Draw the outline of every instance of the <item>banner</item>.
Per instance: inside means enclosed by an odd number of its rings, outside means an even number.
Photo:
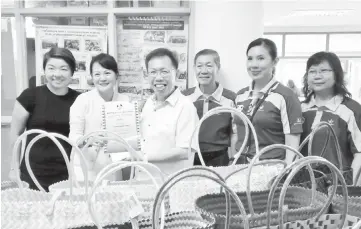
[[[36,81],[38,86],[46,83],[46,79],[44,75],[43,65],[43,55],[53,47],[60,47],[69,49],[73,54],[76,60],[76,69],[73,76],[72,81],[69,87],[81,91],[87,91],[94,87],[91,79],[89,66],[92,57],[100,53],[107,53],[107,27],[73,26],[65,26],[43,25],[36,25],[35,52],[36,50]]]
[[[154,49],[162,47],[167,48],[176,53],[179,63],[176,80],[176,84],[181,90],[186,89],[188,73],[188,19],[180,17],[132,17],[117,19],[118,47],[117,45],[118,54],[117,58],[120,76],[119,92],[126,93],[133,99],[145,99],[153,93],[148,82],[147,73],[145,65],[145,58],[148,53]]]

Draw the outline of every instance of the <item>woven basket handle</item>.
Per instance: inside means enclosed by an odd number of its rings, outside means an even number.
[[[159,227],[158,221],[159,217],[159,206],[161,202],[163,202],[164,197],[175,184],[184,179],[190,177],[200,177],[210,179],[224,187],[227,192],[226,197],[226,209],[227,207],[226,215],[226,219],[225,228],[227,229],[229,228],[230,210],[229,193],[233,197],[240,211],[243,216],[244,224],[244,228],[247,229],[249,228],[249,220],[246,213],[245,209],[242,203],[236,193],[225,184],[224,180],[221,176],[211,169],[206,167],[201,167],[195,166],[197,167],[188,168],[180,171],[172,175],[162,186],[159,190],[156,196],[153,208],[152,221],[152,229],[158,229]],[[204,174],[204,172],[208,172],[216,175],[217,179],[209,175]],[[193,172],[190,174],[183,174]]]
[[[45,192],[45,191],[36,178],[32,171],[29,159],[30,151],[30,150],[35,143],[37,141],[45,137],[47,137],[51,139],[56,145],[59,149],[63,157],[69,174],[70,188],[70,196],[74,195],[73,194],[73,176],[74,172],[71,167],[70,164],[67,153],[66,152],[63,147],[57,139],[58,138],[63,140],[72,146],[76,153],[77,153],[81,156],[80,157],[84,159],[84,156],[81,151],[76,145],[76,144],[71,141],[66,137],[60,134],[56,133],[41,133],[32,139],[29,143],[27,149],[26,147],[25,156],[25,163],[30,176],[34,182],[37,187],[42,191]],[[88,176],[87,169],[83,170],[83,171],[85,175],[86,193],[88,193]]]
[[[105,177],[103,178],[107,177],[105,176],[108,172],[112,171],[112,169],[117,167],[118,166],[122,163],[125,164],[130,162],[127,161],[116,161],[118,162],[114,162],[110,164],[109,164],[105,167],[98,173],[97,177]],[[156,173],[159,175],[160,181],[162,183],[164,183],[165,179],[165,175],[157,166],[153,166],[153,164],[150,165],[152,165],[151,168],[155,168]],[[132,183],[134,182],[130,182],[134,179],[130,178],[128,185],[132,186]],[[146,164],[148,165],[150,164]],[[151,166],[147,166],[149,167]]]
[[[25,155],[25,164],[29,174],[34,183],[41,191],[45,192],[45,191],[36,178],[30,166],[29,159],[30,150],[34,143],[41,138],[46,136],[46,137],[50,138],[59,149],[63,156],[66,164],[70,162],[69,161],[66,153],[63,147],[57,139],[53,136],[54,134],[49,133],[43,130],[36,129],[33,129],[26,131],[18,137],[14,145],[13,150],[13,158],[14,168],[18,168],[15,170],[16,178],[16,182],[21,190],[23,187],[20,177],[20,167],[22,159]],[[26,137],[31,134],[39,134],[31,140],[26,148],[26,152],[21,152],[21,156],[19,156],[19,152],[18,148],[20,144]],[[72,178],[72,171],[69,171],[69,177]],[[67,164],[65,165],[68,166]]]
[[[200,120],[192,134],[191,140],[189,144],[188,153],[190,155],[191,155],[192,143],[193,140],[196,141],[198,147],[197,147],[196,151],[202,165],[202,166],[206,166],[203,158],[200,151],[199,144],[199,131],[202,124],[205,120],[213,115],[224,113],[230,113],[237,116],[243,121],[245,127],[245,138],[241,147],[238,153],[237,153],[234,161],[233,164],[235,164],[240,156],[241,153],[246,146],[249,133],[249,129],[248,128],[250,127],[255,140],[256,152],[260,151],[259,150],[258,145],[258,140],[257,135],[252,123],[251,122],[245,114],[244,114],[240,111],[234,108],[222,107],[219,107],[212,109],[205,114],[204,115]]]
[[[115,162],[105,167],[97,176],[94,182],[94,185],[88,197],[88,206],[91,217],[95,224],[97,225],[98,229],[102,229],[102,227],[99,219],[95,211],[93,202],[95,201],[93,197],[101,183],[106,177],[119,170],[123,169],[127,167],[137,167],[148,175],[158,190],[160,186],[160,184],[158,184],[155,178],[145,167],[149,167],[157,171],[161,176],[163,176],[161,170],[156,166],[152,164],[145,162],[128,162],[118,161],[120,162]],[[162,224],[164,225],[165,214],[165,210],[164,203],[162,203],[162,209],[161,209],[163,217],[162,218]],[[133,228],[136,227],[134,226],[132,221]],[[163,177],[162,177],[162,181],[164,181]]]
[[[22,188],[23,190],[23,185],[20,178],[20,169],[22,158],[24,157],[25,149],[26,142],[25,141],[26,137],[31,134],[36,134],[47,133],[46,131],[38,129],[31,129],[33,130],[28,130],[23,132],[16,140],[13,147],[12,152],[12,168],[14,168],[15,177],[15,181],[21,190]],[[19,152],[19,147],[21,143],[21,149]]]
[[[361,177],[361,167],[360,167],[356,175],[355,179],[354,186],[358,186],[357,185],[358,182]]]
[[[335,131],[329,123],[322,121],[316,125],[312,131],[301,144],[299,148],[300,152],[301,151],[305,144],[309,141],[308,148],[308,155],[311,156],[312,154],[312,145],[315,134],[323,128],[329,128],[331,132],[331,134],[334,138],[334,141],[336,149],[337,156],[339,163],[339,167],[342,172],[343,170],[343,166],[341,152],[340,146],[338,140],[337,135]],[[325,151],[325,149],[324,147],[320,156],[322,157]]]
[[[342,216],[343,214],[342,221],[339,227],[342,229],[346,218],[348,202],[347,201],[348,191],[347,193],[346,183],[340,171],[337,167],[327,160],[321,157],[315,156],[308,156],[310,157],[305,157],[298,160],[291,164],[288,168],[293,168],[290,174],[286,179],[284,183],[280,194],[278,214],[280,228],[278,229],[283,229],[283,224],[284,224],[282,207],[284,206],[284,201],[286,194],[287,189],[292,179],[296,173],[300,171],[303,167],[312,163],[316,163],[323,164],[329,167],[331,170],[334,184],[337,184],[337,177],[341,182],[343,192],[343,196],[345,203],[345,208],[343,209]],[[272,202],[274,195],[278,182],[275,182],[270,190],[267,207],[267,222],[268,228],[270,225],[270,220],[271,208]],[[334,188],[331,195],[330,194],[326,204],[317,215],[315,218],[318,219],[329,207],[336,192],[336,189]],[[281,176],[285,175],[284,172]]]
[[[262,155],[274,149],[282,149],[289,150],[295,154],[295,156],[298,156],[299,158],[303,158],[303,156],[300,152],[293,148],[289,146],[281,144],[274,144],[269,146],[265,147],[257,154],[254,157],[251,161],[248,168],[247,184],[246,191],[247,198],[249,206],[250,212],[253,216],[255,214],[254,211],[251,194],[250,186],[250,182],[251,174],[253,167]],[[306,167],[308,168],[310,174],[312,185],[313,194],[312,195],[312,203],[314,202],[315,188],[315,178],[311,167],[310,166]]]
[[[111,141],[109,140],[115,141],[123,145],[129,153],[132,161],[141,158],[143,158],[134,148],[130,146],[128,142],[118,134],[116,133],[104,130],[99,130],[101,131],[95,131],[81,137],[77,142],[78,145],[83,143],[86,139],[86,143],[87,142],[83,148],[83,150],[85,149],[91,144],[96,141]],[[74,169],[74,156],[75,155],[71,154],[71,165]],[[131,177],[135,176],[134,175],[134,168],[132,168],[131,171]]]

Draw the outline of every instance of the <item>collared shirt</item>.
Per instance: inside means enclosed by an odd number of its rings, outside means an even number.
[[[80,94],[77,98],[73,104],[70,109],[70,128],[69,139],[75,142],[83,136],[95,131],[103,130],[102,121],[103,123],[102,110],[102,105],[106,102],[100,95],[97,89],[94,89],[90,91]],[[78,180],[83,180],[83,174],[81,170],[79,158],[76,154],[74,158],[75,172]],[[112,101],[129,101],[129,97],[115,92]],[[93,179],[96,177],[97,171],[88,170],[89,179]]]
[[[352,99],[350,98],[345,98],[340,95],[336,95],[324,104],[317,104],[313,96],[308,103],[302,103],[302,110],[304,118],[303,128],[304,132],[301,137],[301,140],[305,139],[311,132],[316,125],[322,121],[328,122],[332,127],[336,133],[341,150],[342,156],[341,158],[344,169],[350,169],[355,153],[361,153],[361,105]],[[330,131],[326,128],[323,128],[315,134],[312,146],[312,155],[319,155],[325,146],[325,142]],[[333,138],[331,136],[325,149],[324,157],[336,165],[339,165]],[[302,151],[304,155],[308,154],[307,147],[306,145]]]
[[[165,155],[173,148],[189,148],[192,134],[199,121],[195,108],[190,100],[180,93],[178,87],[166,100],[165,102],[158,104],[153,96],[148,99],[145,104],[141,116],[141,146],[146,158],[152,154]],[[173,162],[163,162],[152,163],[158,166],[167,176],[182,169],[192,166],[194,157],[193,153],[185,160],[181,160]],[[195,142],[192,142],[192,148],[196,149]]]
[[[199,143],[201,152],[207,152],[218,151],[222,150],[227,149],[230,145],[232,130],[232,115],[228,113],[221,113],[223,114],[211,116],[202,123],[199,134]],[[220,106],[231,107],[235,107],[235,102],[236,94],[229,90],[223,88],[221,84],[217,83],[217,87],[215,91],[210,95],[206,95],[200,90],[199,85],[184,91],[182,93],[190,98],[197,110],[198,115],[200,119],[210,110]]]
[[[269,94],[255,113],[252,122],[255,128],[257,135],[260,149],[272,144],[285,144],[285,134],[298,134],[302,133],[302,117],[301,106],[297,96],[295,95],[293,91],[273,79],[269,83],[256,94],[254,93],[253,84],[249,87],[244,88],[237,93],[236,104],[237,108],[249,116],[251,116],[256,103],[260,99],[270,90]],[[275,158],[284,159],[285,155],[285,150],[277,149],[266,154],[263,158]],[[236,148],[239,148],[243,141],[245,131],[242,123],[238,131],[239,143]],[[248,156],[253,157],[255,153],[255,146],[253,137],[251,134],[250,144],[248,152]]]

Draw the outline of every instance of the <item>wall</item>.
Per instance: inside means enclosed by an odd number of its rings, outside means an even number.
[[[8,180],[8,175],[10,170],[11,162],[11,157],[12,153],[10,151],[9,138],[10,130],[10,126],[3,126],[2,124],[1,129],[1,181]]]
[[[231,1],[227,2],[219,1],[196,1],[192,10],[192,14],[194,26],[192,30],[194,33],[190,35],[194,42],[189,51],[191,61],[189,66],[193,66],[193,59],[196,53],[202,49],[207,48],[214,49],[219,52],[221,60],[221,74],[219,80],[225,87],[236,92],[243,87],[248,86],[250,80],[246,70],[246,50],[249,43],[253,40],[263,35],[263,6],[262,2],[255,2]],[[190,88],[196,84],[196,79],[192,68],[190,72],[189,83]]]

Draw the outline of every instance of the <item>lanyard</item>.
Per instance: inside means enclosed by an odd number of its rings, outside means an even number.
[[[279,82],[275,82],[266,92],[261,98],[257,100],[253,108],[252,107],[250,111],[247,115],[249,116],[250,121],[253,121],[253,119],[255,115],[259,108],[268,96],[271,91],[275,86]]]

